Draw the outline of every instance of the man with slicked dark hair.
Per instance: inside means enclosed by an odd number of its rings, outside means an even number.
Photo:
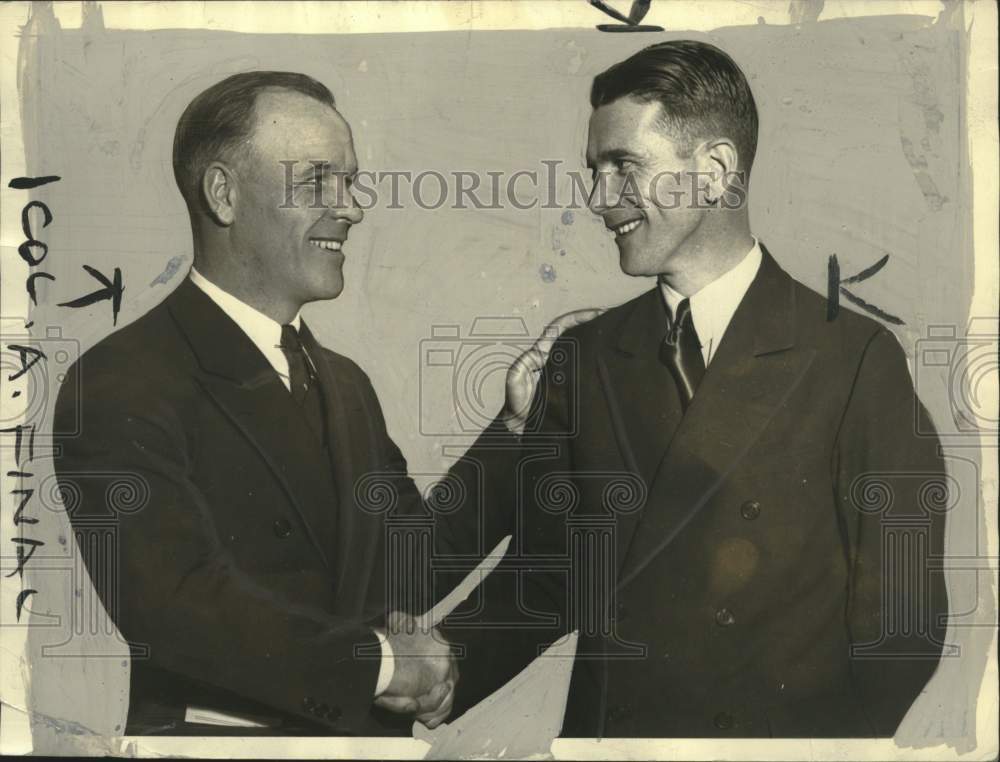
[[[99,586],[113,562],[112,584],[98,588],[106,608],[133,649],[127,734],[407,735],[414,716],[433,728],[449,714],[457,671],[447,642],[436,632],[414,628],[408,612],[387,612],[383,515],[366,510],[355,486],[372,474],[397,492],[399,516],[422,508],[418,491],[406,475],[406,461],[389,436],[375,391],[365,373],[352,361],[321,346],[298,315],[304,304],[340,294],[347,236],[364,218],[349,189],[357,167],[351,132],[327,87],[300,73],[256,71],[230,76],[196,96],[178,120],[172,163],[190,214],[195,262],[188,278],[157,307],[88,350],[70,372],[64,388],[79,388],[79,394],[60,393],[55,419],[79,420],[79,436],[65,439],[55,469],[64,488],[81,496],[71,515],[88,569]],[[91,520],[106,515],[108,492],[123,472],[143,482],[146,503],[117,517],[116,560],[87,539]],[[289,161],[295,172],[292,197],[284,174]]]
[[[650,46],[594,78],[586,158],[596,180],[589,206],[614,237],[623,273],[658,278],[655,288],[566,332],[551,349],[526,354],[511,375],[543,375],[532,405],[524,398],[511,408],[524,437],[518,499],[489,512],[495,535],[518,528],[518,589],[502,590],[503,568],[494,577],[489,604],[506,600],[511,619],[495,607],[489,621],[522,621],[521,630],[505,628],[492,654],[513,654],[519,638],[525,650],[505,665],[507,677],[547,644],[575,629],[580,636],[562,735],[645,737],[891,737],[933,673],[942,652],[948,601],[942,575],[928,561],[942,556],[948,489],[937,437],[913,388],[903,350],[887,326],[844,308],[832,315],[826,300],[789,276],[751,231],[746,200],[757,139],[757,110],[745,75],[727,53],[700,41],[676,40]],[[452,543],[468,546],[475,524],[453,516]],[[469,638],[468,679],[479,648],[490,636],[484,632]]]

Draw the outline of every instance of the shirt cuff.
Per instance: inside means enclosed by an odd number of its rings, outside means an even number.
[[[392,680],[395,668],[393,650],[385,634],[380,630],[376,629],[374,632],[378,639],[381,649],[381,661],[375,691],[375,697],[379,696],[386,691]]]

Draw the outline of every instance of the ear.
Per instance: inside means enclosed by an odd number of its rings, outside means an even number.
[[[706,142],[701,148],[702,155],[699,170],[703,172],[706,180],[704,187],[707,202],[713,205],[724,195],[729,187],[737,180],[738,152],[733,142],[725,137]]]
[[[220,162],[212,162],[202,176],[202,193],[209,211],[211,215],[220,226],[228,227],[234,222],[237,193],[234,176],[231,168]]]

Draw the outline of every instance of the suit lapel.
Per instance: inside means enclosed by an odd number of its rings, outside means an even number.
[[[202,370],[198,381],[223,412],[257,450],[285,492],[301,523],[301,528],[314,546],[323,563],[329,567],[328,549],[324,541],[332,532],[328,507],[333,497],[322,474],[330,469],[304,426],[300,413],[278,375],[245,333],[206,294],[186,280],[170,297],[169,310],[194,351]]]
[[[675,383],[669,371],[659,360],[659,344],[666,332],[667,319],[659,288],[655,288],[639,298],[620,326],[617,339],[597,356],[597,374],[608,408],[616,442],[627,471],[640,477],[648,495],[656,470],[666,451],[681,420],[682,412]],[[627,555],[640,513],[634,512],[615,515],[616,533],[616,565],[619,569]]]
[[[749,450],[778,410],[795,390],[813,360],[814,350],[795,346],[795,324],[794,283],[765,250],[761,267],[730,323],[716,353],[653,478],[641,518],[636,523],[633,540],[620,569],[619,586],[627,584],[698,514]]]
[[[616,440],[627,468],[641,477],[647,486],[651,483],[657,467],[670,442],[681,419],[681,410],[675,383],[669,371],[659,360],[659,343],[666,334],[666,317],[659,289],[654,289],[639,298],[622,324],[617,342],[602,353],[598,360],[598,375],[611,416]]]
[[[365,397],[358,384],[357,375],[337,366],[334,356],[322,348],[304,323],[301,332],[303,345],[315,364],[324,395],[331,466],[333,472],[338,503],[336,541],[337,556],[336,563],[338,608],[344,610],[359,610],[367,597],[367,585],[371,577],[368,571],[375,559],[381,534],[381,519],[362,512],[355,498],[356,481],[376,468],[378,455],[369,449],[376,440],[370,424],[378,418],[365,408]]]

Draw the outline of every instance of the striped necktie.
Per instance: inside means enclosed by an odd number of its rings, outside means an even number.
[[[325,443],[326,430],[323,401],[318,377],[304,348],[297,330],[291,325],[283,325],[281,333],[281,348],[289,363],[290,392],[294,401],[299,405],[311,429],[321,443]]]
[[[705,373],[705,365],[700,343],[692,318],[689,299],[684,299],[678,305],[660,349],[660,359],[669,369],[677,385],[683,409],[687,410]]]

